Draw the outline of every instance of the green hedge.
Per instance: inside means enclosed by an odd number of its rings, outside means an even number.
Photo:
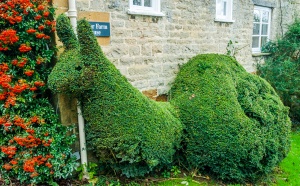
[[[79,58],[79,63],[77,63],[77,57],[72,56],[72,52],[62,54],[64,64],[57,63],[57,71],[53,70],[52,75],[57,79],[63,79],[63,82],[54,83],[55,90],[62,90],[62,92],[70,93],[81,101],[83,108],[83,114],[87,124],[86,131],[88,147],[93,151],[102,165],[113,169],[117,172],[130,177],[141,176],[155,170],[172,163],[174,154],[180,143],[182,130],[182,126],[179,120],[174,117],[176,113],[170,104],[160,104],[148,99],[129,83],[125,77],[121,75],[114,65],[105,57],[94,36],[89,23],[85,19],[78,22]],[[76,65],[71,61],[76,57]]]
[[[204,55],[199,55],[193,58],[181,68],[170,91],[171,103],[178,109],[180,118],[185,127],[182,152],[186,161],[186,165],[191,169],[197,169],[202,172],[206,172],[223,180],[240,182],[249,181],[254,181],[262,175],[271,172],[274,167],[286,156],[289,150],[289,145],[290,121],[288,115],[288,108],[284,106],[271,86],[264,80],[254,75],[248,74],[238,62],[232,58],[228,56],[213,54],[208,54]]]

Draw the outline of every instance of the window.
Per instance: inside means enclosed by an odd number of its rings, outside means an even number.
[[[270,36],[270,32],[271,16],[271,10],[270,8],[262,7],[255,6],[254,11],[253,27],[252,42],[252,52],[257,53],[261,52],[261,47],[269,40]]]
[[[232,4],[233,0],[216,0],[216,16],[215,21],[226,22],[235,22],[232,19]]]
[[[146,15],[155,16],[164,16],[160,9],[160,0],[129,0],[129,7],[128,14]]]

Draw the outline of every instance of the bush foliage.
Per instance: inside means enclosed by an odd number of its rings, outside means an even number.
[[[93,150],[101,163],[128,177],[141,176],[165,165],[169,165],[173,160],[173,155],[180,142],[182,127],[181,123],[173,116],[176,114],[169,104],[159,104],[147,98],[131,85],[127,80],[104,55],[92,31],[89,23],[85,20],[78,21],[79,59],[74,56],[77,52],[70,52],[67,46],[65,51],[61,56],[57,64],[59,68],[54,68],[51,75],[52,79],[53,90],[69,93],[73,96],[79,99],[83,107],[83,114],[87,124],[86,136],[89,148]],[[58,21],[58,33],[71,28],[68,24],[60,25]],[[68,39],[73,39],[74,37],[59,35],[66,46],[69,42]],[[69,72],[64,72],[67,68]]]
[[[51,42],[51,36],[55,30],[55,22],[53,18],[54,11],[53,7],[49,6],[47,0],[41,0],[37,1],[31,0],[24,1],[18,0],[12,1],[2,0],[0,3],[0,75],[0,113],[0,177],[1,181],[6,180],[5,184],[10,185],[9,181],[17,179],[22,183],[29,183],[33,184],[54,182],[56,179],[67,178],[73,171],[75,162],[71,155],[70,144],[74,141],[74,136],[67,136],[67,128],[61,125],[58,121],[58,117],[55,113],[46,96],[46,82],[51,69],[51,60],[54,53],[55,49]]]
[[[209,173],[223,180],[240,182],[249,181],[254,181],[262,175],[270,172],[288,153],[290,144],[289,140],[290,122],[288,115],[288,108],[284,106],[272,87],[264,80],[257,76],[247,73],[237,61],[228,56],[213,54],[207,54],[205,55],[199,55],[191,59],[187,64],[183,65],[170,91],[171,98],[171,102],[178,110],[180,119],[185,126],[182,153],[186,160],[186,164],[190,169],[194,169]]]
[[[290,107],[290,115],[293,119],[300,120],[300,61],[300,20],[296,20],[293,24],[289,26],[288,30],[282,38],[276,41],[267,43],[263,50],[263,51],[272,54],[266,57],[265,63],[261,64],[258,64],[258,69],[259,75],[269,81],[274,88],[280,96],[283,101],[285,105]]]
[[[54,67],[48,78],[48,87],[53,91],[57,93],[62,93],[70,95],[74,97],[79,96],[80,88],[74,83],[80,79],[80,67],[79,44],[75,34],[70,24],[69,18],[63,14],[62,14],[57,17],[57,34],[64,46],[64,50],[59,57],[58,61]]]

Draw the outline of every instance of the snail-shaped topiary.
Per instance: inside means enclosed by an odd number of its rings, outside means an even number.
[[[290,144],[289,135],[291,123],[288,116],[288,108],[284,106],[272,87],[264,80],[258,76],[247,73],[241,65],[235,60],[229,56],[214,54],[206,54],[204,55],[199,55],[193,58],[181,68],[170,91],[172,98],[170,102],[178,109],[181,121],[186,126],[183,143],[183,154],[186,159],[186,165],[191,169],[196,169],[203,172],[207,172],[223,180],[240,182],[249,181],[254,181],[263,175],[270,172],[288,153]]]

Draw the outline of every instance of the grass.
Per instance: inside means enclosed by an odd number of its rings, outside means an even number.
[[[188,179],[182,178],[172,178],[170,179],[169,179],[165,181],[161,182],[156,185],[161,186],[186,186],[184,185],[193,186],[205,186],[209,184],[206,182],[200,182],[187,178]]]
[[[296,186],[300,185],[300,130],[297,131],[292,133],[291,140],[291,149],[288,155],[281,163],[278,170],[275,171],[275,183],[272,185],[285,186]]]

